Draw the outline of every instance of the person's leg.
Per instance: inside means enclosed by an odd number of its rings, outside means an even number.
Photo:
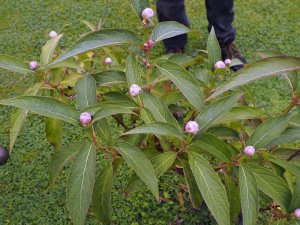
[[[159,22],[168,21],[176,21],[184,25],[190,27],[189,22],[185,9],[184,0],[158,0],[156,1],[157,9],[157,14]],[[167,52],[174,52],[178,51],[183,50],[184,46],[187,42],[187,36],[188,35],[184,34],[172,38],[166,39],[163,42],[166,48]]]
[[[246,63],[246,59],[240,54],[233,43],[236,35],[236,31],[232,24],[234,19],[234,0],[206,0],[207,17],[209,25],[208,26],[208,30],[210,31],[212,26],[214,27],[218,41],[219,41],[222,52],[222,59],[224,60],[227,58],[238,58],[244,63]],[[242,66],[237,66],[231,69],[238,70],[242,68]]]

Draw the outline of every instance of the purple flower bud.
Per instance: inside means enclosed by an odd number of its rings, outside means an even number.
[[[193,121],[189,121],[185,126],[185,130],[186,132],[196,134],[198,132],[199,128],[199,126],[197,122]]]
[[[29,64],[30,69],[33,70],[37,69],[39,66],[38,62],[34,61],[31,61]]]
[[[224,61],[226,65],[229,65],[233,62],[229,59],[227,59]]]
[[[297,208],[294,212],[294,214],[296,218],[300,218],[300,208]]]
[[[153,40],[149,40],[148,43],[149,47],[152,48],[154,44],[154,41]]]
[[[108,65],[112,63],[112,59],[108,57],[105,59],[105,63]]]
[[[86,125],[90,123],[92,119],[90,114],[88,112],[84,112],[80,114],[80,122],[84,125]]]
[[[146,19],[150,19],[149,18],[154,16],[154,11],[150,8],[145,8],[142,12],[142,18],[146,20]]]
[[[133,84],[130,86],[130,90],[129,91],[131,96],[134,97],[138,96],[141,92],[141,87],[139,85]]]
[[[49,34],[50,39],[51,38],[53,38],[57,37],[58,34],[54,31],[51,31]]]
[[[254,155],[256,150],[255,149],[253,146],[246,146],[244,150],[244,153],[249,156],[253,156]]]
[[[226,68],[226,66],[224,62],[223,61],[219,61],[215,63],[214,68],[217,69],[222,69]]]

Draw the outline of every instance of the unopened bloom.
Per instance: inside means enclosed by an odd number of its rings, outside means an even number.
[[[150,8],[145,8],[142,12],[142,17],[144,20],[149,19],[149,18],[154,16],[154,11]]]
[[[134,97],[138,96],[141,92],[141,90],[142,90],[140,86],[136,84],[132,84],[130,87],[130,90],[129,91],[131,96]]]
[[[145,52],[147,52],[151,50],[154,45],[154,41],[152,40],[147,41],[146,43],[144,43],[143,47]]]
[[[90,123],[92,119],[90,114],[88,112],[84,112],[80,114],[80,122],[84,125],[86,125]]]
[[[253,156],[254,155],[256,150],[255,149],[253,146],[246,146],[244,150],[244,153],[249,156]]]
[[[110,57],[106,57],[108,58],[105,58],[105,63],[108,65],[112,63],[112,59]]]
[[[294,212],[295,217],[300,218],[300,208],[297,208]]]
[[[58,34],[54,31],[51,31],[49,34],[50,39],[51,38],[53,38],[57,37]]]
[[[186,132],[196,134],[198,132],[199,128],[199,126],[197,122],[193,121],[189,121],[185,126],[185,130]]]
[[[33,70],[37,69],[39,66],[38,62],[36,61],[31,61],[29,64],[30,69]]]
[[[233,62],[229,59],[227,59],[224,61],[226,65],[229,65]]]
[[[214,68],[217,69],[222,69],[226,68],[226,66],[224,62],[223,61],[219,61],[215,63]]]

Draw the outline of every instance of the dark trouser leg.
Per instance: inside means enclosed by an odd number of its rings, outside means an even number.
[[[221,46],[227,45],[234,41],[236,33],[236,32],[235,28],[231,25],[234,19],[234,0],[206,0],[207,17],[209,25],[208,27],[209,31],[211,30],[211,26],[213,26],[215,30],[216,34],[216,35]]]
[[[188,18],[186,14],[184,2],[184,0],[158,0],[156,1],[157,7],[157,14],[159,22],[168,21],[176,21],[184,25],[189,27],[189,23]],[[163,41],[167,51],[173,51],[177,49],[183,49],[184,46],[187,42],[187,36],[188,35],[184,34],[172,38],[166,39]]]

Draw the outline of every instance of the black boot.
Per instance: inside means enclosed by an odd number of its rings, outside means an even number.
[[[243,55],[238,51],[234,43],[231,43],[227,45],[220,46],[221,48],[222,58],[223,60],[227,59],[231,59],[235,58],[239,59],[242,63],[246,64],[247,62]],[[233,71],[237,71],[243,68],[245,66],[241,65],[238,65],[230,67]]]

